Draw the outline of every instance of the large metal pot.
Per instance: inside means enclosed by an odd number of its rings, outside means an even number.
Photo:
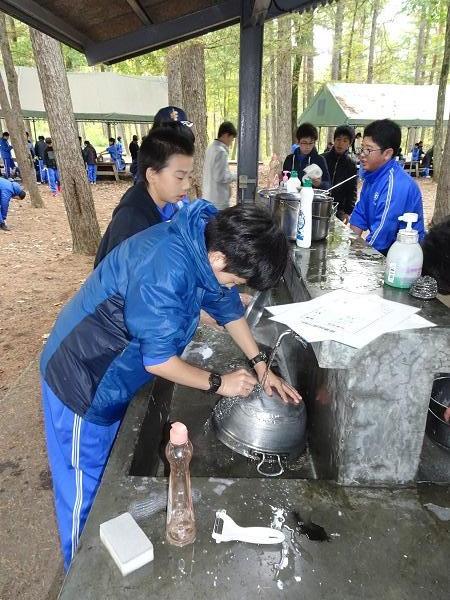
[[[216,404],[212,416],[212,424],[217,436],[220,441],[233,450],[247,457],[258,460],[257,470],[261,474],[267,476],[277,476],[283,473],[282,459],[295,459],[301,454],[305,447],[306,441],[306,409],[303,401],[299,405],[285,404],[275,392],[272,397],[268,396],[262,390],[260,386],[256,386],[249,398],[223,398]]]
[[[259,196],[264,202],[265,207],[270,211],[274,218],[286,235],[289,240],[296,241],[297,225],[300,208],[300,194],[283,192],[278,189],[264,189],[259,191]],[[312,207],[312,233],[311,237],[312,241],[319,241],[323,239],[327,236],[332,213],[333,199],[326,190],[315,189]]]
[[[443,413],[450,405],[450,375],[443,375],[438,377],[434,380],[430,402],[428,413],[426,430],[430,438],[445,448],[450,449],[450,424],[443,419]]]

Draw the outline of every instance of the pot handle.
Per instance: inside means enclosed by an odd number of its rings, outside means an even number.
[[[284,469],[281,463],[281,460],[280,455],[276,454],[277,462],[278,462],[279,470],[278,472],[266,472],[262,470],[262,466],[266,461],[266,454],[262,452],[262,457],[256,468],[258,473],[266,477],[276,477],[282,475],[284,471]]]

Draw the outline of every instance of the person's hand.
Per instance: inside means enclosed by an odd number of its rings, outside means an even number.
[[[343,223],[347,225],[349,223],[350,215],[346,213],[342,213],[340,217],[340,219]]]
[[[236,396],[247,397],[252,391],[255,385],[258,383],[255,377],[245,369],[241,369],[221,376],[222,380],[221,385],[217,391],[218,394],[231,397]]]
[[[249,294],[245,293],[241,293],[239,294],[242,304],[246,307],[247,307],[253,299],[253,296]]]
[[[322,182],[321,177],[317,178],[311,178],[312,183],[314,188],[320,188],[321,182]]]
[[[447,407],[443,414],[443,419],[448,423],[450,423],[450,407]]]
[[[299,404],[302,399],[296,389],[291,386],[284,380],[273,373],[273,372],[270,368],[265,382],[264,389],[267,395],[272,396],[272,387],[276,390],[283,401],[287,403]],[[265,375],[266,369],[266,363],[262,361],[253,367],[257,374],[259,382],[261,383]]]

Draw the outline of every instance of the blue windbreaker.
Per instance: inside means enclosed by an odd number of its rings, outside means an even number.
[[[204,309],[222,325],[242,317],[245,312],[236,287],[230,289],[220,286],[209,264],[204,237],[205,223],[217,213],[213,205],[200,199],[178,212],[172,221],[156,225],[141,232],[124,241],[110,252],[88,278],[80,290],[61,312],[41,356],[40,368],[44,382],[63,403],[86,420],[102,425],[112,423],[122,418],[128,404],[137,390],[152,377],[143,367],[163,363],[173,356],[180,356],[198,327],[200,308]]]
[[[11,158],[11,155],[12,147],[7,139],[3,138],[0,138],[0,154],[2,158]]]
[[[364,231],[370,230],[366,240],[369,244],[384,254],[395,241],[399,229],[403,228],[407,225],[397,219],[406,212],[418,213],[418,221],[413,226],[419,233],[419,240],[423,239],[425,235],[422,198],[419,187],[407,172],[394,160],[390,160],[383,166],[372,172],[363,171],[363,185],[359,199],[351,215],[350,224],[356,226]]]

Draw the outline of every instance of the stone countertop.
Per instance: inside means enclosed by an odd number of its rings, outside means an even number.
[[[385,337],[391,337],[395,345],[394,338],[403,339],[414,337],[416,345],[418,336],[450,335],[450,310],[439,300],[424,301],[413,298],[407,291],[384,285],[383,280],[386,258],[370,246],[336,218],[325,240],[313,243],[310,249],[301,249],[292,244],[292,260],[289,264],[285,274],[286,284],[295,302],[309,300],[334,290],[343,289],[359,293],[370,293],[379,295],[386,299],[421,308],[419,314],[437,325],[438,327],[389,333],[376,339],[368,346],[360,350],[332,341],[328,341],[312,344],[315,353],[320,366],[326,368],[348,368],[356,355],[379,343]],[[442,327],[445,331],[439,331]]]

